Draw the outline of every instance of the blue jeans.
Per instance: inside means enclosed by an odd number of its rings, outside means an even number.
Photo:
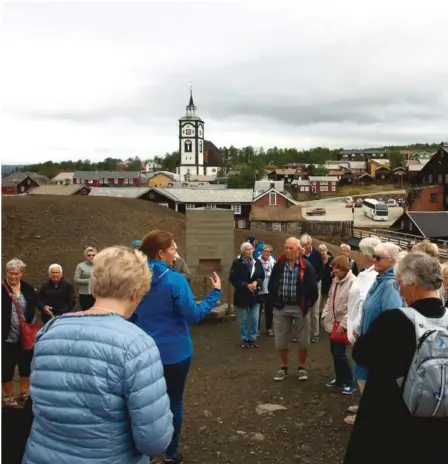
[[[344,343],[340,343],[334,342],[330,340],[330,346],[334,364],[336,384],[339,385],[353,386],[354,384],[353,376],[352,371],[346,352],[346,346]]]
[[[257,339],[259,320],[260,314],[259,316],[260,307],[258,303],[257,303],[252,306],[243,308],[238,307],[238,313],[239,319],[241,340],[244,342],[255,342]]]
[[[166,451],[167,458],[174,459],[178,456],[178,451],[183,419],[183,396],[188,375],[191,363],[191,357],[178,363],[166,365],[164,365],[164,374],[167,386],[167,391],[170,401],[170,408],[173,415],[173,425],[174,431],[171,442]]]

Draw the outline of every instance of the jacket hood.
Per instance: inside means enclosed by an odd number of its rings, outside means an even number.
[[[148,265],[153,275],[151,283],[153,285],[158,285],[172,270],[166,262],[157,260],[148,260]]]
[[[377,279],[380,283],[380,281],[391,280],[395,280],[395,277],[394,268],[389,268],[384,274],[380,275],[377,276]]]

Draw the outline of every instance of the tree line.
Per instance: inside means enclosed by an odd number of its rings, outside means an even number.
[[[304,150],[298,150],[294,148],[282,148],[274,147],[266,150],[262,147],[258,148],[250,146],[239,148],[232,146],[220,148],[223,158],[223,166],[220,170],[219,176],[227,175],[232,170],[238,170],[239,174],[230,175],[228,181],[229,188],[250,188],[254,182],[264,176],[264,170],[266,166],[281,166],[288,163],[299,163],[319,165],[324,165],[326,161],[337,160],[337,155],[342,149],[331,149],[320,147]],[[17,167],[16,171],[26,171],[35,172],[51,178],[62,172],[85,171],[113,171],[117,169],[117,164],[124,162],[120,159],[109,157],[99,162],[93,162],[89,160],[68,161],[58,162],[49,161],[41,163]],[[426,151],[436,151],[440,144],[415,144],[407,146],[391,146],[381,148],[387,151],[388,157],[391,161],[391,168],[401,165],[403,158],[399,150]],[[175,151],[161,156],[156,156],[150,159],[157,169],[175,172],[179,159],[179,152]],[[141,171],[142,161],[139,157],[131,157],[126,160],[127,164],[123,169],[127,171]],[[325,170],[321,168],[314,168],[313,175],[325,175]]]

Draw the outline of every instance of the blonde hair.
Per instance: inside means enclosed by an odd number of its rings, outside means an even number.
[[[131,301],[134,298],[141,299],[149,291],[151,282],[152,275],[149,269],[146,256],[139,251],[120,246],[107,247],[95,256],[90,282],[90,288],[93,296],[103,298],[113,298],[119,300]]]
[[[349,258],[348,258],[344,256],[339,256],[333,259],[331,266],[344,272],[348,272],[351,268],[350,262]]]
[[[432,257],[437,258],[439,257],[439,250],[438,246],[434,243],[433,243],[428,240],[422,240],[424,241],[418,243],[413,246],[412,251],[415,252],[422,252]]]

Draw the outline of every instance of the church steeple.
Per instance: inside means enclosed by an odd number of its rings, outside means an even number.
[[[192,91],[192,86],[190,83],[190,98],[188,106],[186,108],[186,115],[189,116],[195,116],[196,114],[196,107],[194,104],[193,96]]]

